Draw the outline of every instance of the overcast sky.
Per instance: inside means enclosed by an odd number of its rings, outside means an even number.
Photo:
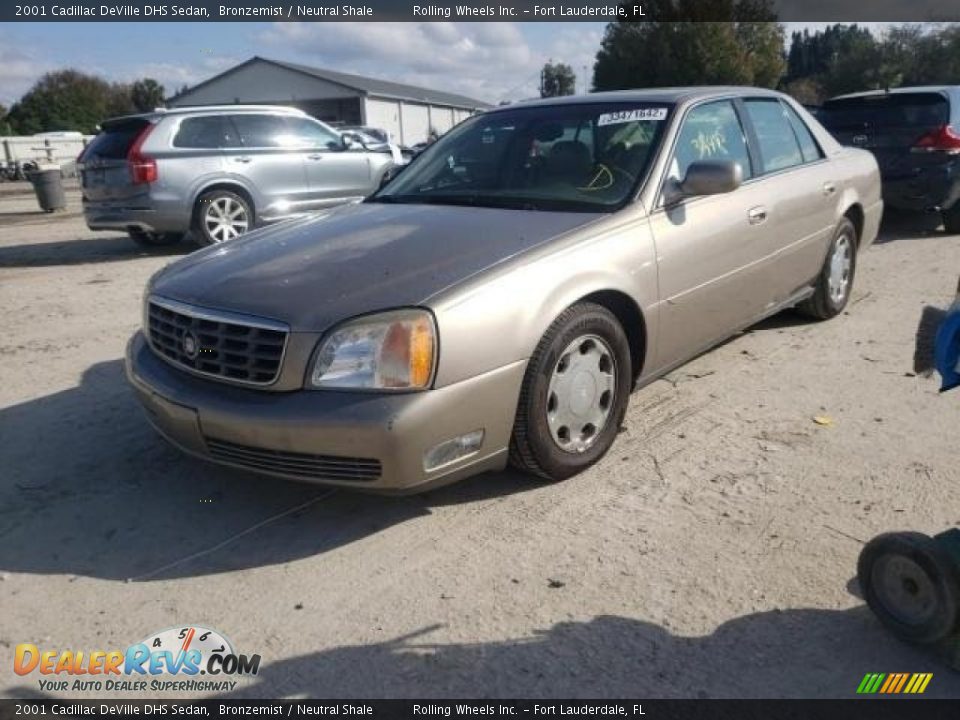
[[[148,76],[159,80],[171,95],[184,84],[193,84],[256,55],[453,91],[490,102],[534,96],[537,92],[538,72],[548,59],[569,63],[578,75],[578,92],[589,84],[593,61],[603,33],[605,23],[238,23],[103,23],[0,24],[0,103],[10,106],[46,71],[71,67],[121,82]],[[796,27],[819,25],[788,23],[788,32]]]

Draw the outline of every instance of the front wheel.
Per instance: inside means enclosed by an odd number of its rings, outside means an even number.
[[[248,201],[238,194],[227,190],[214,190],[204,193],[197,201],[194,216],[194,230],[200,244],[205,245],[219,244],[240,236],[252,228],[254,223],[254,217],[252,208]]]
[[[826,320],[838,315],[846,306],[852,290],[856,268],[857,254],[857,236],[855,227],[848,218],[844,218],[837,227],[824,263],[816,281],[814,294],[798,306],[799,310],[818,320]]]
[[[619,431],[628,403],[632,378],[630,349],[626,335],[617,318],[607,309],[597,304],[582,302],[569,307],[554,321],[541,340],[530,359],[522,385],[510,448],[510,462],[519,469],[548,480],[561,480],[580,472],[599,460],[611,446]]]

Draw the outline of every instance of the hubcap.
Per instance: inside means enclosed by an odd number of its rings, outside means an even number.
[[[596,335],[585,335],[576,339],[565,348],[553,370],[548,388],[546,409],[548,425],[554,441],[562,450],[573,453],[581,453],[591,447],[608,422],[616,388],[616,360],[608,345]]]
[[[835,306],[840,305],[845,298],[849,288],[852,262],[852,245],[847,235],[843,235],[838,238],[830,259],[830,269],[828,281],[830,298]]]
[[[928,620],[936,611],[936,592],[934,586],[926,572],[919,565],[909,558],[897,555],[884,555],[875,562],[871,575],[871,580],[879,600],[889,613],[900,621],[910,625],[919,625]]]
[[[215,242],[219,243],[237,237],[248,229],[249,220],[246,208],[239,202],[229,197],[220,197],[208,203],[204,216],[204,224],[208,234]]]

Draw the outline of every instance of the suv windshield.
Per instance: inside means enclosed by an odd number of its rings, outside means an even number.
[[[374,197],[370,201],[470,205],[537,210],[542,209],[599,212],[615,210],[630,199],[643,178],[659,144],[671,106],[660,103],[605,103],[542,106],[492,112],[467,120],[425,150],[421,156]]]

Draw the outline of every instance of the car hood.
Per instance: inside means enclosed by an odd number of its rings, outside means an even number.
[[[197,252],[168,266],[154,277],[149,290],[154,294],[208,308],[246,313],[287,322],[294,331],[321,331],[346,318],[379,310],[421,304],[435,294],[505,260],[598,218],[595,214],[550,212],[453,206],[365,203],[339,207],[323,215],[265,228],[228,243]]]

